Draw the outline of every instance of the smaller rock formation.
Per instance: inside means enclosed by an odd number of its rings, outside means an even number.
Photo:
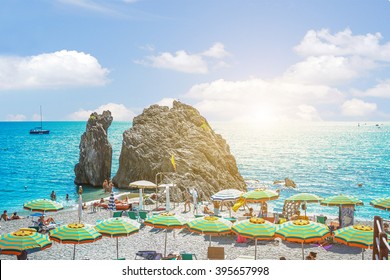
[[[296,187],[296,183],[292,180],[288,178],[285,178],[285,186],[288,187],[294,188]]]
[[[85,185],[102,186],[104,179],[109,179],[111,176],[112,150],[111,144],[108,142],[107,131],[113,120],[113,118],[110,111],[105,111],[100,115],[95,112],[91,114],[86,127],[86,132],[81,137],[80,146],[79,144],[80,152],[79,163],[76,164],[74,170],[76,177],[74,181],[77,185],[81,184]]]

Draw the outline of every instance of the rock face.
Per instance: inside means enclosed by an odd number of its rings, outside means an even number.
[[[173,178],[176,185],[176,195],[181,200],[183,191],[192,188],[197,188],[199,199],[207,199],[213,194],[222,189],[232,188],[245,190],[245,183],[238,170],[235,159],[231,153],[228,145],[224,139],[213,131],[205,118],[201,116],[197,110],[188,105],[175,101],[171,109],[165,106],[152,105],[133,120],[133,127],[124,132],[121,152],[119,162],[119,169],[113,180],[114,184],[121,188],[128,188],[129,183],[138,180],[147,180],[155,182],[157,173],[164,172],[166,178]],[[177,172],[174,172],[172,161],[173,154]]]
[[[86,132],[81,137],[81,141],[79,146],[80,152],[79,163],[75,165],[74,171],[76,176],[75,180],[75,184],[80,184],[96,186],[102,186],[104,179],[109,179],[111,176],[112,150],[111,144],[108,142],[107,131],[113,120],[113,118],[110,111],[105,111],[100,115],[95,112],[91,114],[86,127]]]

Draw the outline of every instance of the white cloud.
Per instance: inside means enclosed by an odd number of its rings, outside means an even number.
[[[22,114],[18,114],[12,115],[14,114],[10,114],[6,116],[6,121],[22,121],[26,120],[26,116]]]
[[[343,84],[351,81],[365,74],[367,71],[376,67],[375,63],[371,60],[361,58],[356,56],[350,57],[324,55],[322,56],[311,56],[302,61],[291,66],[285,73],[284,78],[291,81],[309,84],[319,84],[330,85],[330,86]]]
[[[127,108],[122,104],[108,103],[109,104],[102,105],[99,107],[93,110],[88,110],[80,109],[79,111],[71,113],[68,117],[69,120],[77,120],[86,121],[93,112],[96,112],[100,114],[105,110],[109,110],[111,113],[113,117],[114,121],[131,121],[135,115],[132,111]]]
[[[298,110],[297,115],[301,120],[310,121],[320,121],[322,120],[318,113],[317,109],[314,107],[310,105],[303,104],[298,106]]]
[[[356,90],[352,92],[357,96],[365,96],[374,97],[385,98],[389,99],[390,97],[390,80],[386,80],[378,84],[372,88],[368,89],[365,91],[360,91]]]
[[[203,56],[211,57],[213,58],[220,59],[222,58],[230,55],[225,49],[223,44],[218,42],[211,47],[207,50],[202,53]]]
[[[160,54],[156,56],[148,56],[145,61],[138,61],[138,63],[156,68],[160,68],[173,70],[181,72],[190,73],[197,73],[204,74],[208,72],[208,68],[207,64],[200,55],[192,54],[188,54],[185,50],[181,50],[173,54],[166,52]]]
[[[43,88],[56,88],[65,87],[88,86],[102,86],[108,82],[107,76],[109,71],[101,66],[95,57],[82,52],[62,50],[52,53],[46,53],[34,56],[26,57],[14,57],[4,56],[0,57],[0,90],[26,89]]]
[[[290,66],[281,76],[268,80],[258,78],[236,81],[217,80],[192,86],[184,97],[195,100],[194,106],[211,119],[231,121],[294,120],[319,121],[323,119],[351,119],[352,117],[383,118],[386,114],[379,111],[376,103],[354,98],[351,96],[364,96],[390,98],[390,80],[386,80],[373,88],[364,91],[352,90],[358,79],[360,84],[367,84],[373,76],[373,71],[385,71],[389,66],[387,62],[390,61],[390,43],[379,43],[382,38],[380,33],[361,35],[355,35],[348,29],[332,35],[328,30],[323,29],[319,31],[309,30],[300,44],[295,47],[296,52],[303,56],[303,60]]]
[[[141,64],[147,66],[164,69],[168,69],[180,72],[188,73],[205,74],[209,72],[209,66],[212,65],[214,70],[215,69],[229,66],[228,64],[221,59],[229,55],[230,55],[225,49],[223,43],[216,43],[206,51],[196,54],[191,54],[184,50],[179,50],[174,53],[166,52],[160,53],[157,55],[151,55],[142,60],[136,60],[135,63]],[[143,49],[150,51],[154,51],[154,47],[152,48],[147,46]]]
[[[390,61],[390,43],[382,44],[379,43],[383,36],[379,33],[362,35],[353,35],[351,29],[346,29],[333,35],[326,29],[322,29],[318,31],[309,30],[299,45],[295,47],[295,51],[302,56],[320,56],[324,55],[339,56],[359,56],[381,61]]]
[[[377,105],[374,103],[369,103],[359,99],[353,99],[345,101],[342,105],[342,114],[346,116],[355,117],[364,117],[369,115],[373,113],[377,110]]]
[[[194,85],[184,97],[194,99],[198,102],[194,105],[205,115],[214,119],[223,120],[241,121],[245,120],[260,121],[277,120],[296,119],[307,120],[310,116],[312,120],[316,120],[320,119],[315,107],[317,104],[339,104],[343,98],[343,94],[336,89],[321,85],[308,85],[288,82],[281,79],[276,79],[268,81],[260,79],[253,79],[241,81],[226,81],[221,79],[213,82]],[[303,103],[307,107],[301,107]]]

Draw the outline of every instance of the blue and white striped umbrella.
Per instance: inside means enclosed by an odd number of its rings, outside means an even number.
[[[211,196],[211,199],[217,201],[230,201],[238,199],[243,193],[242,191],[235,189],[224,189]]]
[[[109,199],[108,208],[108,210],[112,211],[116,211],[116,207],[115,202],[114,194],[112,191]]]

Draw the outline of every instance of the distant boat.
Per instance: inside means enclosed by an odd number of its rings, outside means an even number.
[[[42,124],[42,110],[40,105],[40,112],[41,122],[41,126],[39,127],[35,127],[35,128],[30,130],[30,134],[49,134],[50,130],[44,130]]]

